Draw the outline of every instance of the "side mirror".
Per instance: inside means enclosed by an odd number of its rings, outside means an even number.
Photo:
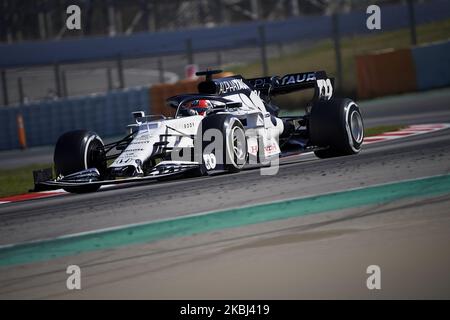
[[[143,111],[135,111],[137,112],[132,112],[133,118],[136,119],[141,117],[145,117],[145,112]]]
[[[145,117],[145,112],[143,111],[134,111],[136,112],[132,112],[132,115],[138,125],[139,124],[142,123],[137,120],[140,118],[141,118]]]

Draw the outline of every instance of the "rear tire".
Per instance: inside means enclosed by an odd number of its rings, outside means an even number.
[[[105,175],[107,166],[106,163],[103,140],[95,133],[84,130],[76,130],[65,133],[59,137],[55,147],[54,156],[55,171],[57,176],[64,176],[91,168],[96,168],[99,172],[101,177]],[[93,185],[91,186],[85,186],[65,187],[64,190],[73,193],[85,193],[97,191],[100,187],[100,185]]]
[[[356,154],[360,152],[364,136],[364,129],[363,120],[359,108],[355,102],[349,99],[334,99],[326,101],[320,101],[314,104],[312,108],[309,123],[309,128],[311,143],[316,146],[325,148],[320,150],[315,151],[315,155],[320,158],[328,158]]]

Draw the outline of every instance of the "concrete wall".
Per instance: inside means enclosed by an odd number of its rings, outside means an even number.
[[[0,107],[0,150],[6,150],[19,148],[19,144],[16,117],[20,112],[23,116],[28,147],[47,145],[53,145],[61,134],[67,131],[77,129],[88,129],[96,132],[103,137],[125,134],[127,125],[133,122],[130,112],[138,110],[149,112],[150,101],[148,88],[136,88],[119,91],[115,91],[105,94],[48,101],[13,107]]]

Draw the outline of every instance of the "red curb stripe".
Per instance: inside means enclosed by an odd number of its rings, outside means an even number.
[[[381,136],[406,136],[411,135],[417,133],[415,132],[408,132],[398,131],[396,132],[387,132],[380,135]]]
[[[400,131],[405,132],[422,132],[435,131],[437,129],[441,129],[439,128],[406,128]]]
[[[12,202],[28,200],[32,199],[49,197],[63,194],[66,192],[46,192],[44,193],[35,193],[25,194],[13,196],[2,198],[0,198],[0,202]]]

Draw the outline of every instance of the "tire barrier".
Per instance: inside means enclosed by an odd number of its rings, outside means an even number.
[[[358,98],[370,98],[392,94],[410,92],[416,90],[415,73],[413,66],[411,51],[408,49],[402,49],[356,57]]]
[[[358,98],[370,98],[394,94],[444,87],[450,85],[450,41],[436,43],[419,46],[409,49],[390,50],[356,57],[357,84]]]

